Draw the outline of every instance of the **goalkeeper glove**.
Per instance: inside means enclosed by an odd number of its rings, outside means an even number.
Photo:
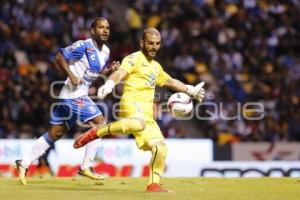
[[[186,85],[187,87],[187,91],[186,93],[193,98],[200,102],[202,102],[203,99],[205,94],[205,91],[203,87],[205,83],[206,82],[202,82],[200,83],[195,86],[190,85]]]
[[[115,85],[113,80],[107,80],[104,85],[99,88],[98,90],[98,94],[97,94],[99,99],[104,99],[107,95],[111,93]]]

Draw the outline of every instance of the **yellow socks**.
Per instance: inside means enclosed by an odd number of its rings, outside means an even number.
[[[146,127],[144,125],[140,120],[136,119],[121,119],[121,120],[111,123],[104,127],[98,130],[97,131],[97,135],[98,137],[102,137],[111,134],[128,134],[141,131]]]
[[[150,169],[149,177],[149,181],[148,185],[154,183],[158,183],[160,182],[161,174],[163,173],[165,166],[165,160],[167,153],[167,149],[165,145],[166,144],[162,144],[152,147],[151,151],[152,153],[152,157],[150,162],[149,171]]]

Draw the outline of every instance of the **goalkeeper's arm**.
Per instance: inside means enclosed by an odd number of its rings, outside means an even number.
[[[117,84],[127,76],[128,72],[123,69],[120,69],[119,67],[119,69],[112,73],[108,78],[104,85],[99,88],[98,91],[98,96],[100,99],[104,99],[107,95],[111,93],[115,85]]]
[[[203,87],[204,86],[204,82],[202,82],[196,85],[197,86],[187,85],[180,81],[176,79],[172,78],[171,78],[167,80],[163,86],[178,92],[182,92],[186,93],[193,98],[197,99],[200,103],[204,97],[205,91]]]
[[[174,90],[174,91],[187,93],[188,90],[187,85],[180,81],[176,79],[172,78],[168,79],[164,84],[163,87],[164,87]]]

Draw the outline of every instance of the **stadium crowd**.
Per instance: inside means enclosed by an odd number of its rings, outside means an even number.
[[[206,82],[207,95],[203,106],[196,106],[195,116],[188,122],[191,129],[187,131],[185,122],[179,123],[173,120],[168,112],[163,111],[157,106],[158,121],[166,137],[202,137],[211,138],[221,143],[244,141],[300,141],[300,22],[300,2],[295,0],[133,0],[119,2],[100,0],[45,0],[41,1],[27,0],[1,0],[0,6],[0,138],[30,138],[39,136],[48,128],[50,106],[55,100],[49,90],[56,92],[59,84],[53,87],[53,82],[66,78],[54,63],[54,56],[57,51],[76,40],[90,37],[88,32],[91,20],[98,15],[109,19],[111,28],[110,47],[112,60],[119,60],[137,49],[139,33],[146,26],[157,27],[162,33],[162,46],[158,59],[168,73],[189,84],[196,84],[201,80]],[[246,111],[239,109],[249,102],[262,104],[264,108],[263,119],[251,120],[261,115],[250,110]],[[104,101],[109,107],[108,111],[118,99],[110,97]],[[101,80],[89,90],[91,95],[96,94],[97,87],[101,84]],[[166,101],[168,95],[161,95],[156,104]],[[73,137],[79,130],[74,128],[67,137]],[[159,90],[160,94],[168,94],[168,91]],[[109,113],[109,122],[114,118]],[[231,116],[231,120],[225,119]]]

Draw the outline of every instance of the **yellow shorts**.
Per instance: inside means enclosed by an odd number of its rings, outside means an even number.
[[[145,129],[143,131],[139,132],[137,132],[133,134],[136,140],[137,145],[139,149],[146,150],[150,150],[152,146],[158,143],[164,143],[164,136],[163,136],[159,127],[156,122],[152,123],[146,123]]]
[[[119,114],[120,118],[136,118],[143,119],[145,122],[145,128],[142,132],[137,132],[133,134],[136,140],[139,149],[145,150],[149,150],[151,146],[157,143],[165,142],[164,141],[164,136],[163,136],[159,127],[154,119],[153,114],[153,103],[138,102],[121,101],[120,104],[120,110]]]
[[[122,100],[120,101],[119,112],[119,117],[122,118],[138,118],[142,119],[147,123],[154,123],[155,121],[153,115],[153,102],[142,102],[136,101],[138,102],[132,101],[126,101]]]

